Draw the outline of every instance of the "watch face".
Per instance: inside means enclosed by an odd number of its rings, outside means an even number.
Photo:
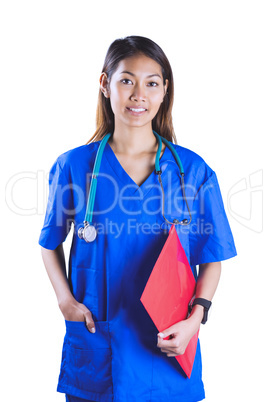
[[[91,225],[89,225],[84,228],[84,237],[85,241],[89,243],[90,242],[94,241],[97,235],[97,233],[95,227]]]

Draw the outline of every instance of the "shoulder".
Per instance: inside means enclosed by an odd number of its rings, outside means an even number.
[[[190,175],[196,179],[196,182],[203,183],[208,180],[211,176],[216,175],[214,171],[206,162],[201,156],[192,150],[189,149],[176,144],[172,144],[179,156],[181,160],[185,172],[185,176]]]
[[[199,164],[200,165],[201,165],[206,162],[204,160],[199,154],[198,154],[192,150],[189,149],[177,144],[172,143],[173,146],[176,150],[180,157],[180,154],[182,157],[190,159],[191,161]]]
[[[210,174],[214,172],[212,169],[206,162],[203,158],[203,157],[198,154],[192,150],[189,149],[176,144],[172,144],[175,149],[177,152],[180,158],[184,163],[185,167],[191,167],[191,169],[200,169],[206,171]]]
[[[89,165],[94,162],[99,143],[99,141],[95,142],[88,144],[82,145],[69,150],[59,155],[56,160],[55,163],[59,165],[62,170],[68,170],[76,168],[78,166],[82,167],[84,164]]]

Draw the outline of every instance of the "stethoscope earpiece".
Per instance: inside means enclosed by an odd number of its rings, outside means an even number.
[[[183,219],[181,222],[182,225],[188,225],[188,219]]]

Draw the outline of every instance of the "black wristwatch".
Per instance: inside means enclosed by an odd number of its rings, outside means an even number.
[[[189,314],[191,314],[192,309],[196,304],[200,305],[204,307],[204,313],[203,318],[201,322],[203,324],[205,324],[207,322],[208,316],[208,312],[212,304],[212,302],[206,299],[202,298],[196,298],[192,301],[191,299],[190,305],[189,303],[188,310]]]

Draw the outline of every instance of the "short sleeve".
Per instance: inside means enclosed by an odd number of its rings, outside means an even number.
[[[191,265],[197,265],[212,262],[221,261],[236,256],[236,250],[233,237],[226,214],[217,178],[215,172],[212,171],[211,175],[208,178],[200,187],[194,199],[192,213],[192,222],[190,232],[190,255]]]
[[[65,240],[70,230],[73,219],[73,211],[74,213],[73,203],[72,184],[65,170],[61,166],[58,158],[51,168],[49,175],[49,193],[46,212],[43,227],[39,239],[39,243],[42,247],[53,250]]]

